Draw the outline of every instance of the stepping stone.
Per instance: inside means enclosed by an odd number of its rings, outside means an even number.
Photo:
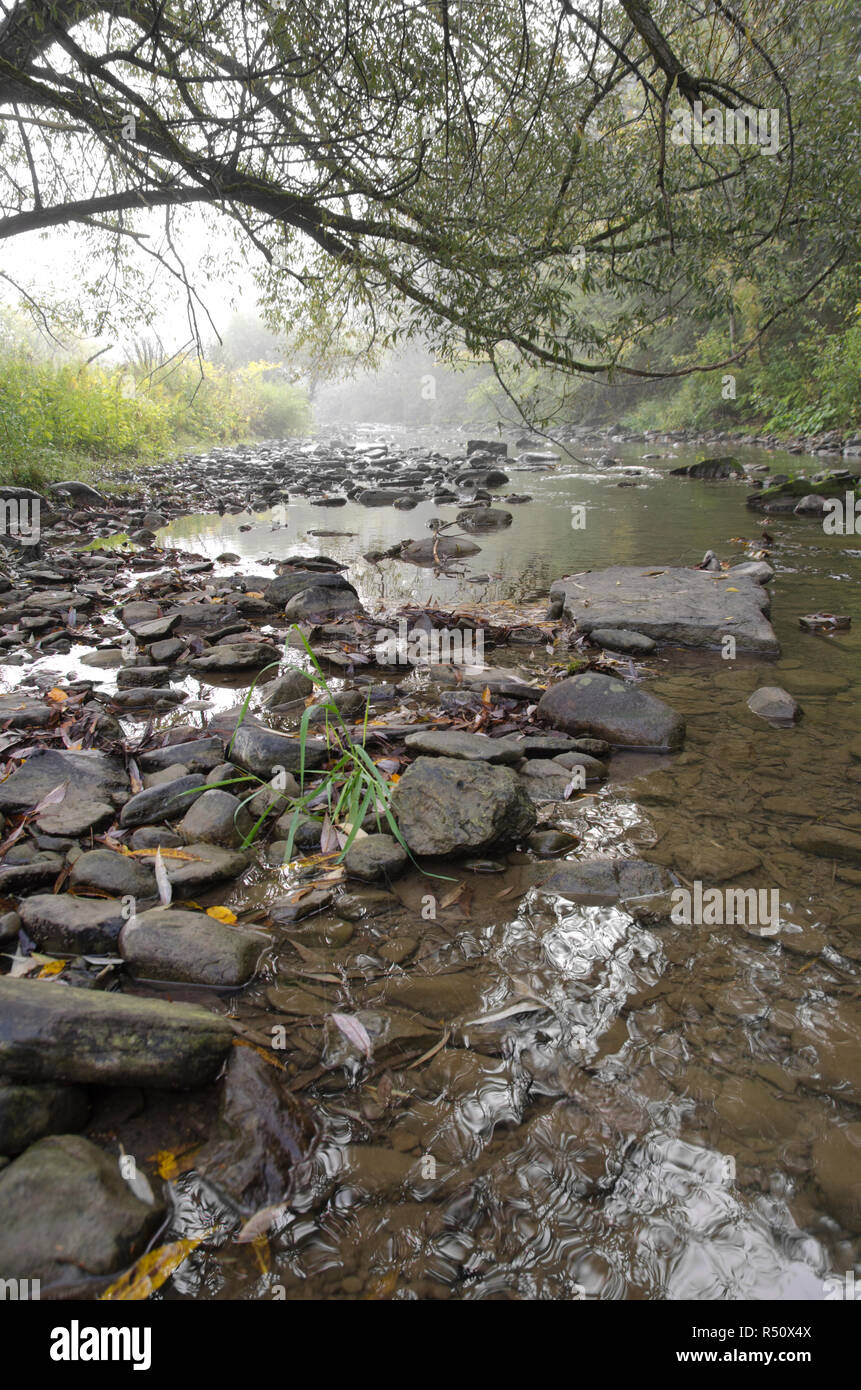
[[[588,633],[605,628],[631,630],[657,640],[695,647],[720,648],[724,636],[734,635],[738,650],[779,656],[780,646],[767,618],[770,600],[762,585],[748,575],[711,574],[700,570],[676,567],[645,569],[638,567],[615,566],[603,570],[580,573],[553,583],[549,599],[562,599],[566,616],[576,623],[578,631]]]

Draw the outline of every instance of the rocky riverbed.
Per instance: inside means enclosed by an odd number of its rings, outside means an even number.
[[[167,1296],[302,1297],[821,1297],[828,1274],[853,1267],[860,1240],[861,1048],[857,1012],[861,865],[856,630],[808,634],[810,660],[797,657],[798,618],[822,607],[825,579],[792,581],[798,530],[776,544],[753,518],[751,540],[711,534],[719,553],[687,563],[667,538],[649,565],[622,553],[584,564],[566,506],[571,549],[543,546],[548,584],[506,597],[470,569],[522,543],[546,484],[573,462],[540,439],[463,441],[462,451],[378,441],[371,437],[221,450],[128,480],[134,491],[107,497],[72,481],[43,497],[0,487],[3,498],[40,510],[39,544],[8,544],[0,574],[0,761],[0,1199],[0,1272],[41,1281],[44,1296],[99,1296],[136,1262],[160,1272]],[[762,456],[674,480],[643,453],[652,440],[582,438],[584,473],[653,498],[657,489],[722,489],[788,528],[818,525],[810,497],[842,496],[858,479],[839,467],[800,495],[772,476],[763,490]],[[778,891],[779,925],[675,921],[673,891],[694,885]],[[180,541],[184,517],[207,515],[255,538],[254,556]],[[390,545],[362,516],[417,516]],[[367,576],[400,574],[391,599]]]

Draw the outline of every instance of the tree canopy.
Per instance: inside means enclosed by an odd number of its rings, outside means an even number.
[[[100,315],[131,311],[134,257],[151,256],[181,284],[194,314],[200,270],[183,262],[175,229],[184,209],[200,204],[229,226],[234,254],[251,258],[272,328],[301,328],[320,346],[346,332],[368,344],[421,336],[453,359],[465,349],[490,361],[509,383],[540,366],[567,376],[613,372],[660,376],[680,369],[650,361],[648,334],[684,314],[726,315],[739,282],[755,285],[760,315],[749,340],[735,345],[729,360],[742,356],[767,326],[857,257],[859,216],[857,20],[850,0],[470,0],[0,0],[0,240],[74,224],[112,255],[116,271],[89,286]]]

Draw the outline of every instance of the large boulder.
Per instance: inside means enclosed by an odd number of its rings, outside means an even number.
[[[0,1267],[5,1278],[39,1279],[43,1285],[79,1284],[88,1276],[107,1276],[131,1264],[160,1226],[164,1216],[163,1204],[142,1202],[121,1175],[117,1159],[80,1136],[49,1136],[36,1143],[0,1173],[0,1207],[4,1213],[0,1229]]]
[[[536,816],[533,806],[514,773],[508,768],[457,759],[420,757],[402,776],[393,793],[393,810],[405,842],[412,852],[421,855],[450,855],[515,844],[534,828]]]
[[[660,700],[633,684],[602,674],[589,672],[563,680],[546,691],[538,703],[536,716],[541,723],[567,733],[592,735],[616,746],[645,748],[670,751],[680,748],[684,742],[685,724],[681,716]]]
[[[228,1021],[194,1005],[65,987],[43,981],[0,977],[0,1075],[27,1082],[58,1081],[189,1090],[213,1079],[232,1044],[233,1032]]]

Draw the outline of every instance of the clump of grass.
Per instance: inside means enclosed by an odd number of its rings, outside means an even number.
[[[283,862],[290,860],[297,831],[303,816],[322,822],[323,818],[312,811],[324,800],[329,821],[334,828],[345,826],[346,838],[337,857],[340,862],[356,838],[369,811],[374,811],[379,830],[386,825],[399,844],[410,854],[391,809],[391,786],[367,752],[366,744],[371,692],[366,700],[360,740],[355,738],[340,712],[317,659],[300,629],[295,623],[291,629],[298,634],[313,667],[308,677],[325,694],[325,701],[307,707],[301,718],[298,734],[300,749],[299,782],[301,796],[292,799],[293,809]],[[312,714],[322,707],[326,713],[324,732],[331,765],[321,773],[322,780],[306,790],[306,751]],[[279,662],[272,662],[260,671],[246,694],[226,755],[228,761],[238,731],[245,719],[255,688],[266,672],[278,667]],[[209,785],[224,787],[253,778],[258,786],[241,801],[236,814],[253,800],[259,791],[271,785],[253,773]],[[272,810],[268,807],[256,820],[242,840],[242,849],[247,848],[257,840]]]

